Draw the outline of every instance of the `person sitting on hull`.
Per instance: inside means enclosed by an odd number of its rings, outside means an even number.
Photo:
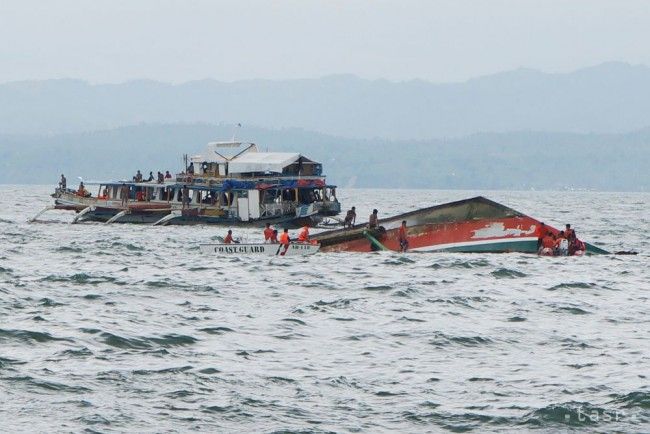
[[[344,220],[344,227],[352,228],[356,221],[356,210],[355,206],[352,206],[350,210],[348,210],[346,216]]]
[[[88,195],[84,185],[83,181],[81,181],[76,194],[81,197],[85,197]]]
[[[578,239],[573,231],[571,240],[569,240],[569,256],[580,256],[584,254],[586,250],[586,244],[582,241]]]
[[[548,231],[544,237],[543,237],[541,246],[538,252],[538,254],[545,256],[553,256],[553,252],[555,244],[555,240],[552,232]]]
[[[372,213],[369,217],[368,228],[373,229],[377,228],[378,224],[378,210],[376,209],[374,209]]]

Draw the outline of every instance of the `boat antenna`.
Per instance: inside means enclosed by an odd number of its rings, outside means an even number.
[[[232,136],[232,140],[230,140],[234,143],[235,142],[235,138],[238,131],[242,126],[241,123],[237,123],[236,127],[234,129]]]

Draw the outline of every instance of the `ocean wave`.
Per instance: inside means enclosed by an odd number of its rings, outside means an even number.
[[[106,332],[104,332],[100,335],[104,344],[114,347],[124,349],[131,349],[138,350],[151,349],[158,346],[167,348],[168,347],[190,345],[195,343],[199,340],[191,336],[174,334],[164,335],[161,337],[132,337],[128,338]]]
[[[16,377],[4,377],[2,381],[8,381],[12,383],[17,387],[23,385],[28,387],[60,393],[86,393],[91,392],[91,389],[81,386],[72,386],[61,383],[39,379],[29,376],[18,376]]]
[[[593,283],[581,282],[575,282],[571,283],[562,283],[549,288],[546,288],[550,291],[554,291],[564,289],[588,289],[596,286],[597,285]]]
[[[500,268],[495,270],[490,273],[493,277],[500,279],[501,278],[509,278],[511,279],[525,277],[527,276],[527,274],[519,271],[506,268]]]
[[[72,339],[53,336],[47,332],[32,331],[28,330],[6,329],[0,329],[0,341],[5,340],[12,340],[30,343],[44,343],[58,341],[74,342]]]

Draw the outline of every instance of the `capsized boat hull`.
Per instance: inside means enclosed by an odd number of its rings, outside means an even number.
[[[400,251],[399,228],[402,221],[407,221],[407,235],[410,251],[484,252],[502,253],[507,252],[537,253],[537,230],[541,222],[522,213],[482,197],[469,199],[440,205],[380,220],[380,227],[369,231],[361,226],[350,229],[341,229],[317,234],[313,238],[321,243],[323,251],[337,251],[368,252],[379,249],[373,238],[388,250]],[[608,253],[588,243],[587,251],[591,253]],[[549,231],[559,233],[557,229],[547,225]]]
[[[302,256],[314,254],[319,251],[321,245],[306,243],[290,243],[288,248],[280,244],[256,243],[246,243],[234,244],[215,243],[213,244],[202,244],[198,247],[203,254],[213,254],[227,256],[233,256],[242,257],[255,255],[270,256]]]

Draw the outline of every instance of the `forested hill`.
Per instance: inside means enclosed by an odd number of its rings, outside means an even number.
[[[418,80],[395,82],[384,80],[365,80],[348,74],[301,80],[251,80],[231,82],[208,80],[174,84],[143,80],[114,84],[91,84],[78,80],[23,81],[0,84],[0,134],[53,134],[110,129],[142,123],[169,123],[222,122],[276,128],[300,128],[343,137],[423,140],[442,137],[459,137],[485,132],[531,131],[589,133],[625,133],[650,126],[650,68],[622,63],[607,63],[562,74],[551,74],[528,69],[521,69],[481,77],[459,83],[434,83]]]
[[[477,134],[457,139],[439,140],[368,140],[344,138],[296,129],[275,130],[262,128],[244,127],[239,134],[239,139],[257,142],[261,150],[298,152],[322,162],[330,181],[345,187],[419,188],[454,189],[584,189],[650,191],[650,129],[624,134],[584,134],[528,132],[492,134]],[[170,169],[175,171],[181,168],[181,155],[201,153],[209,141],[230,139],[235,127],[225,124],[145,124],[89,133],[46,135],[0,135],[0,183],[56,183],[61,172],[73,182],[78,175],[88,179],[121,179],[130,177],[138,168],[144,172]]]

